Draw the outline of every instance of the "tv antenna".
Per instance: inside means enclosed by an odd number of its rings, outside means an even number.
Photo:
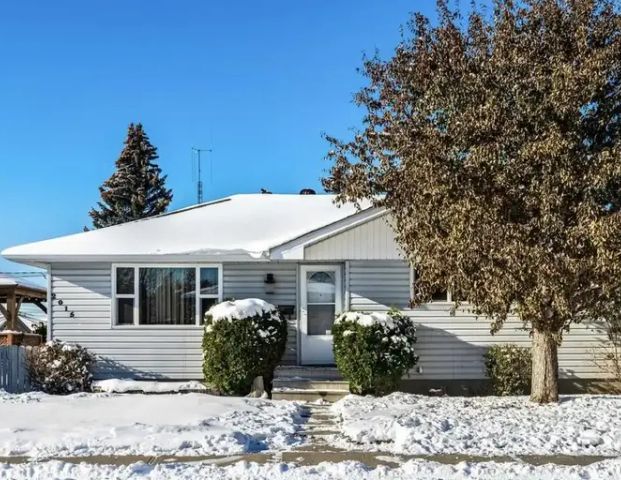
[[[201,152],[212,152],[212,149],[207,149],[192,147],[192,152],[196,152],[197,156],[197,203],[199,204],[203,202],[203,184],[201,174]]]

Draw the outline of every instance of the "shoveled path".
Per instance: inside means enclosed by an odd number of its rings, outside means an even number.
[[[299,435],[309,438],[305,444],[287,451],[248,453],[233,455],[176,456],[104,455],[69,457],[51,457],[43,459],[35,459],[28,457],[0,457],[0,463],[18,464],[27,462],[56,460],[69,463],[81,463],[107,465],[128,465],[139,462],[149,464],[202,462],[222,466],[230,465],[242,461],[260,463],[294,463],[300,466],[310,466],[325,462],[357,461],[373,468],[377,466],[397,467],[408,460],[419,459],[446,464],[456,464],[462,462],[486,462],[491,461],[503,463],[520,461],[535,466],[549,464],[582,466],[617,457],[595,456],[541,455],[496,456],[492,457],[456,454],[438,455],[396,455],[392,453],[375,451],[371,452],[343,449],[330,446],[327,440],[330,436],[339,434],[336,421],[327,404],[308,404],[305,413],[308,419]]]

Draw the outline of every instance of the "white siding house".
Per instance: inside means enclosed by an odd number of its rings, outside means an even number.
[[[349,204],[337,209],[330,195],[240,195],[181,211],[109,228],[11,248],[2,253],[10,259],[48,268],[50,275],[50,335],[54,338],[81,344],[98,356],[97,377],[149,377],[167,379],[202,379],[201,312],[215,301],[230,298],[258,297],[278,306],[289,320],[289,340],[282,364],[324,365],[332,362],[330,325],[335,313],[342,310],[375,311],[398,307],[417,322],[419,365],[408,375],[411,382],[476,382],[485,379],[482,355],[491,344],[507,342],[529,345],[529,338],[518,319],[511,319],[497,335],[491,336],[489,322],[462,309],[454,312],[450,302],[440,300],[412,309],[409,305],[412,277],[410,266],[403,260],[385,212],[365,206],[359,211]],[[559,354],[562,377],[575,384],[609,377],[599,361],[608,342],[601,324],[576,325],[565,337]],[[175,298],[154,293],[173,280],[185,290]]]

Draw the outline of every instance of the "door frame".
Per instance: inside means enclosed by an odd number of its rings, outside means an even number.
[[[330,348],[332,348],[332,335],[308,335],[307,310],[307,273],[321,271],[335,271],[335,316],[343,312],[343,265],[339,263],[308,263],[300,265],[298,278],[300,287],[298,324],[299,340],[298,346],[299,348],[298,363],[301,365],[323,365],[327,363],[319,362],[314,363],[305,361],[304,354],[305,343],[312,342],[313,338],[318,341],[314,343],[322,343],[330,342]],[[333,363],[333,359],[329,364]]]

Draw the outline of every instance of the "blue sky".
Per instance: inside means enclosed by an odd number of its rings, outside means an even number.
[[[323,159],[328,147],[321,132],[344,137],[359,123],[360,113],[352,103],[352,95],[365,81],[357,71],[364,52],[388,56],[399,39],[400,29],[414,9],[435,17],[434,1],[377,0],[317,1],[119,1],[98,1],[4,2],[0,5],[0,55],[2,59],[0,123],[0,248],[77,232],[90,223],[87,211],[98,201],[98,186],[111,174],[129,123],[141,121],[160,154],[160,164],[174,193],[173,209],[195,204],[196,196],[190,149],[194,145],[212,149],[213,176],[206,161],[203,176],[206,200],[240,192],[258,192],[262,186],[276,193],[296,193],[305,186],[321,190],[319,180],[329,164]],[[0,259],[0,271],[19,271],[32,269]]]

